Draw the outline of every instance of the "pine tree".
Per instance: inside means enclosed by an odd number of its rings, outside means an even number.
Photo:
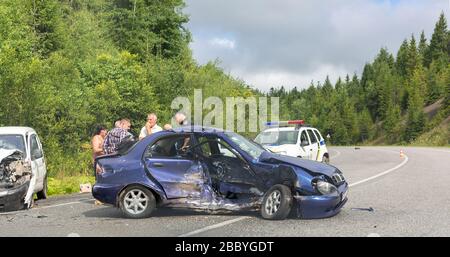
[[[435,26],[434,31],[431,38],[429,47],[426,53],[425,59],[425,63],[428,68],[433,60],[438,60],[439,58],[443,58],[448,61],[450,53],[449,54],[448,47],[449,41],[448,36],[449,34],[447,30],[447,22],[443,12],[441,14],[438,21]]]
[[[425,37],[424,31],[422,31],[420,37],[419,43],[418,45],[418,49],[419,57],[421,64],[425,66],[425,57],[428,47],[427,41]]]
[[[401,45],[397,53],[397,55],[395,65],[397,73],[398,74],[403,77],[406,77],[407,73],[407,66],[409,52],[409,48],[408,41],[405,39]]]
[[[333,91],[333,87],[331,83],[328,75],[327,75],[324,83],[322,88],[322,92],[323,92],[325,96],[329,96],[331,95]]]
[[[373,128],[372,130],[373,123],[371,119],[370,114],[367,108],[365,108],[360,114],[358,118],[359,128],[360,133],[358,141],[361,142],[368,141],[366,140],[371,140],[373,135]]]
[[[338,91],[342,90],[343,86],[343,85],[342,81],[340,77],[338,77],[338,79],[335,85],[336,92],[337,91]]]
[[[422,91],[425,83],[424,78],[424,74],[423,69],[420,67],[415,70],[411,83],[408,102],[408,111],[406,128],[404,138],[408,142],[410,142],[418,137],[425,127],[425,115],[423,111],[424,101],[423,93]]]
[[[366,89],[368,86],[368,82],[374,80],[374,74],[372,65],[368,63],[366,63],[364,67],[363,72],[361,78],[361,85],[363,89],[363,91],[366,91]]]
[[[412,35],[409,44],[407,53],[406,68],[406,73],[408,76],[412,76],[414,71],[416,68],[419,62],[419,57],[416,45],[416,41],[414,37],[414,35]]]

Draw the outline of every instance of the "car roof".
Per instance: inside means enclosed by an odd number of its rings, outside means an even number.
[[[10,126],[9,126],[4,126],[6,127],[0,127],[0,134],[14,134],[25,135],[29,133],[36,133],[34,129],[29,127]]]
[[[301,127],[302,128],[306,128],[318,130],[316,128],[308,126],[304,126],[298,127],[290,126],[288,127],[275,127],[266,129],[261,132],[266,132],[283,131],[299,131]]]
[[[204,126],[192,125],[186,125],[188,126],[183,126],[172,129],[172,131],[177,132],[175,133],[188,132],[202,132],[219,133],[228,132],[228,131],[218,128],[208,127]]]

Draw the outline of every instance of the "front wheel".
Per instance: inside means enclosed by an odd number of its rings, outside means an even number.
[[[279,184],[270,188],[265,195],[261,208],[261,214],[264,219],[278,220],[282,220],[287,218],[290,213],[292,206],[293,200],[291,191],[288,187],[284,185]]]
[[[322,162],[328,164],[330,163],[330,160],[328,156],[324,155],[322,159]]]
[[[149,217],[153,211],[156,207],[156,201],[154,196],[152,192],[146,188],[142,186],[132,186],[125,189],[120,195],[119,206],[122,211],[126,217],[130,218],[134,218],[136,219]]]
[[[48,183],[47,175],[46,175],[43,182],[43,189],[40,191],[36,193],[37,197],[38,200],[45,199],[47,199]]]

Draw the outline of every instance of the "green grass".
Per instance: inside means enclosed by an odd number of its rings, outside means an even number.
[[[95,181],[95,177],[93,176],[85,176],[81,175],[79,176],[74,176],[57,178],[49,177],[48,180],[48,195],[61,195],[65,194],[78,193],[80,190],[80,184],[92,183],[90,185],[94,185]]]
[[[424,133],[418,137],[415,141],[411,143],[411,145],[418,146],[448,146],[450,143],[450,127],[448,124],[434,128],[428,132]]]

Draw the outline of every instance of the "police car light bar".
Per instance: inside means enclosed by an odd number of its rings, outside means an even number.
[[[295,125],[305,125],[304,120],[290,120],[286,121],[276,121],[266,122],[266,126],[278,126]]]

